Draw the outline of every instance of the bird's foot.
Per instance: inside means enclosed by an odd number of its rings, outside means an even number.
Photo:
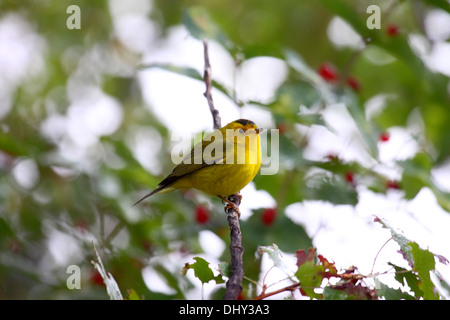
[[[238,205],[237,205],[226,198],[221,196],[217,196],[222,199],[222,201],[227,203],[224,209],[224,211],[228,214],[229,214],[229,210],[233,209],[238,215],[238,218],[240,218],[240,211]],[[242,197],[238,194],[235,195],[237,195],[239,200],[239,204]],[[233,195],[228,198],[235,196]]]

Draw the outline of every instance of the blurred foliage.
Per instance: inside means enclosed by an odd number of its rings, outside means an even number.
[[[154,188],[163,176],[150,173],[139,160],[133,142],[136,134],[146,128],[154,129],[163,146],[156,158],[164,174],[170,171],[170,132],[144,104],[137,74],[143,68],[158,67],[196,79],[202,78],[196,70],[182,66],[162,65],[140,65],[143,52],[134,51],[119,41],[115,31],[116,24],[107,1],[76,1],[82,12],[81,30],[67,30],[66,25],[68,2],[51,0],[29,1],[3,0],[0,4],[0,23],[13,18],[26,25],[26,35],[38,34],[41,45],[30,58],[30,70],[36,61],[42,63],[42,70],[28,73],[14,82],[3,76],[10,90],[1,92],[4,99],[0,117],[0,299],[107,299],[106,289],[91,263],[94,258],[93,242],[101,255],[106,271],[111,273],[125,297],[131,299],[183,299],[194,284],[179,272],[191,256],[204,253],[198,235],[201,230],[210,230],[229,246],[229,234],[220,201],[208,203],[211,213],[208,220],[200,223],[194,214],[199,203],[191,193],[177,192],[156,197],[139,208],[130,206],[138,197],[138,190]],[[450,12],[447,1],[382,1],[382,30],[366,28],[368,1],[323,0],[319,1],[236,1],[201,0],[189,1],[155,0],[147,18],[159,27],[156,42],[164,39],[172,26],[183,24],[194,38],[206,37],[221,44],[230,54],[238,66],[247,59],[263,56],[281,58],[289,68],[289,75],[269,103],[258,101],[237,101],[242,107],[251,104],[270,112],[280,132],[280,169],[277,175],[255,177],[256,188],[267,191],[277,202],[276,219],[261,220],[264,208],[256,209],[248,220],[242,223],[245,275],[250,279],[259,280],[261,258],[257,248],[276,243],[281,250],[292,253],[310,248],[313,242],[302,227],[285,216],[284,209],[290,204],[315,198],[335,204],[357,205],[358,201],[357,185],[361,184],[376,192],[386,193],[389,188],[401,188],[406,199],[413,199],[423,187],[431,188],[442,208],[450,212],[450,195],[439,188],[431,178],[431,170],[448,161],[450,153],[448,76],[429,70],[411,46],[411,35],[419,35],[430,45],[423,24],[426,13],[435,7]],[[421,148],[414,157],[397,163],[403,173],[397,182],[357,162],[346,161],[331,153],[320,162],[303,158],[302,151],[310,138],[297,129],[298,125],[328,127],[321,114],[325,106],[343,102],[356,124],[367,153],[375,163],[379,163],[379,136],[393,126],[406,127],[410,116],[418,109],[424,125],[424,137],[417,137]],[[67,122],[57,122],[73,115],[75,101],[92,96],[92,87],[97,95],[113,99],[121,107],[121,123],[111,132],[94,134],[93,141],[79,145],[68,132],[84,128],[66,128]],[[342,17],[365,41],[360,48],[334,46],[326,35],[329,22],[335,16]],[[399,282],[407,281],[417,297],[436,298],[426,275],[432,268],[412,270],[422,286],[416,292],[409,282],[408,273],[399,276]],[[81,266],[81,290],[67,290],[67,265]],[[155,271],[171,290],[160,292],[144,281],[144,275],[149,270]],[[381,94],[386,96],[382,110],[369,119],[366,108],[368,100]],[[318,71],[324,62],[333,64],[340,74],[336,81],[324,78]],[[379,295],[389,298],[410,298],[383,286]],[[234,92],[216,81],[214,86],[235,101]],[[414,260],[428,252],[410,244]],[[203,258],[189,267],[204,271],[206,262]],[[379,64],[368,56],[393,58],[389,63]],[[385,29],[393,23],[402,31],[390,35]],[[323,295],[339,298],[342,293],[330,288]],[[254,297],[254,293],[244,285],[244,297]],[[207,271],[204,281],[217,277]],[[226,249],[220,260],[229,261]],[[29,45],[30,36],[19,40]],[[319,265],[310,264],[311,273]],[[309,112],[299,112],[300,105]]]

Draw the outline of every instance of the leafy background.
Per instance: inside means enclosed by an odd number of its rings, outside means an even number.
[[[106,270],[111,273],[125,297],[147,299],[222,298],[224,285],[216,284],[221,261],[228,262],[229,235],[221,202],[190,191],[154,196],[142,206],[130,207],[143,193],[153,188],[172,169],[171,152],[182,137],[188,145],[199,132],[212,129],[212,121],[204,98],[202,38],[208,37],[215,89],[214,98],[224,124],[240,117],[252,118],[260,127],[279,129],[280,164],[276,175],[260,175],[243,191],[242,222],[245,274],[243,298],[253,298],[262,292],[261,283],[274,290],[323,271],[329,260],[339,273],[355,265],[361,274],[391,272],[357,283],[385,298],[449,298],[450,271],[446,263],[450,205],[449,164],[450,149],[449,72],[450,5],[445,1],[380,1],[381,29],[367,28],[369,0],[279,1],[76,1],[81,10],[81,30],[69,30],[66,26],[68,1],[2,1],[0,5],[0,299],[107,299],[103,280],[92,264],[95,244]],[[344,284],[330,282],[323,291],[296,291],[294,297],[363,298],[343,289]],[[69,290],[66,285],[68,265],[81,267],[81,290]],[[300,261],[298,255],[316,246],[319,255]],[[206,270],[204,260],[214,276],[198,278],[194,275]],[[381,217],[382,224],[374,222],[374,216]],[[291,294],[279,294],[271,298],[282,298]],[[415,288],[418,282],[429,287]]]

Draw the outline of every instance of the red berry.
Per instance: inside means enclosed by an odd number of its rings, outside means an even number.
[[[400,186],[398,182],[393,180],[388,180],[386,183],[386,187],[389,189],[396,189],[396,190],[400,189]]]
[[[354,173],[352,172],[346,172],[344,176],[345,181],[346,181],[351,184],[353,185],[355,181],[354,180]]]
[[[359,82],[356,78],[352,77],[348,77],[350,78],[347,78],[347,83],[353,90],[358,91],[359,91],[361,87]]]
[[[263,224],[267,226],[271,225],[274,221],[276,217],[276,209],[274,208],[268,208],[264,210],[261,217],[262,221]]]
[[[390,137],[390,134],[387,132],[382,132],[384,133],[380,134],[379,139],[380,142],[385,142],[389,141]]]
[[[324,80],[329,82],[334,81],[338,79],[338,74],[336,69],[333,65],[329,63],[324,63],[326,64],[323,64],[319,67],[318,72],[320,75]]]
[[[197,222],[198,223],[203,224],[209,221],[209,212],[208,208],[202,205],[200,205],[195,208],[195,218]]]
[[[386,31],[387,35],[393,37],[397,36],[399,32],[398,26],[394,25],[396,24],[391,24],[387,27]]]

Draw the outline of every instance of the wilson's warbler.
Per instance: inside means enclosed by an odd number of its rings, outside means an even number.
[[[168,176],[159,183],[157,188],[143,197],[134,204],[135,205],[154,194],[161,192],[168,192],[176,189],[193,188],[200,190],[210,195],[217,196],[234,208],[239,214],[239,210],[226,198],[238,192],[253,180],[259,170],[261,163],[261,152],[259,132],[263,130],[258,128],[254,122],[246,119],[238,119],[204,137],[191,151],[173,170]]]

